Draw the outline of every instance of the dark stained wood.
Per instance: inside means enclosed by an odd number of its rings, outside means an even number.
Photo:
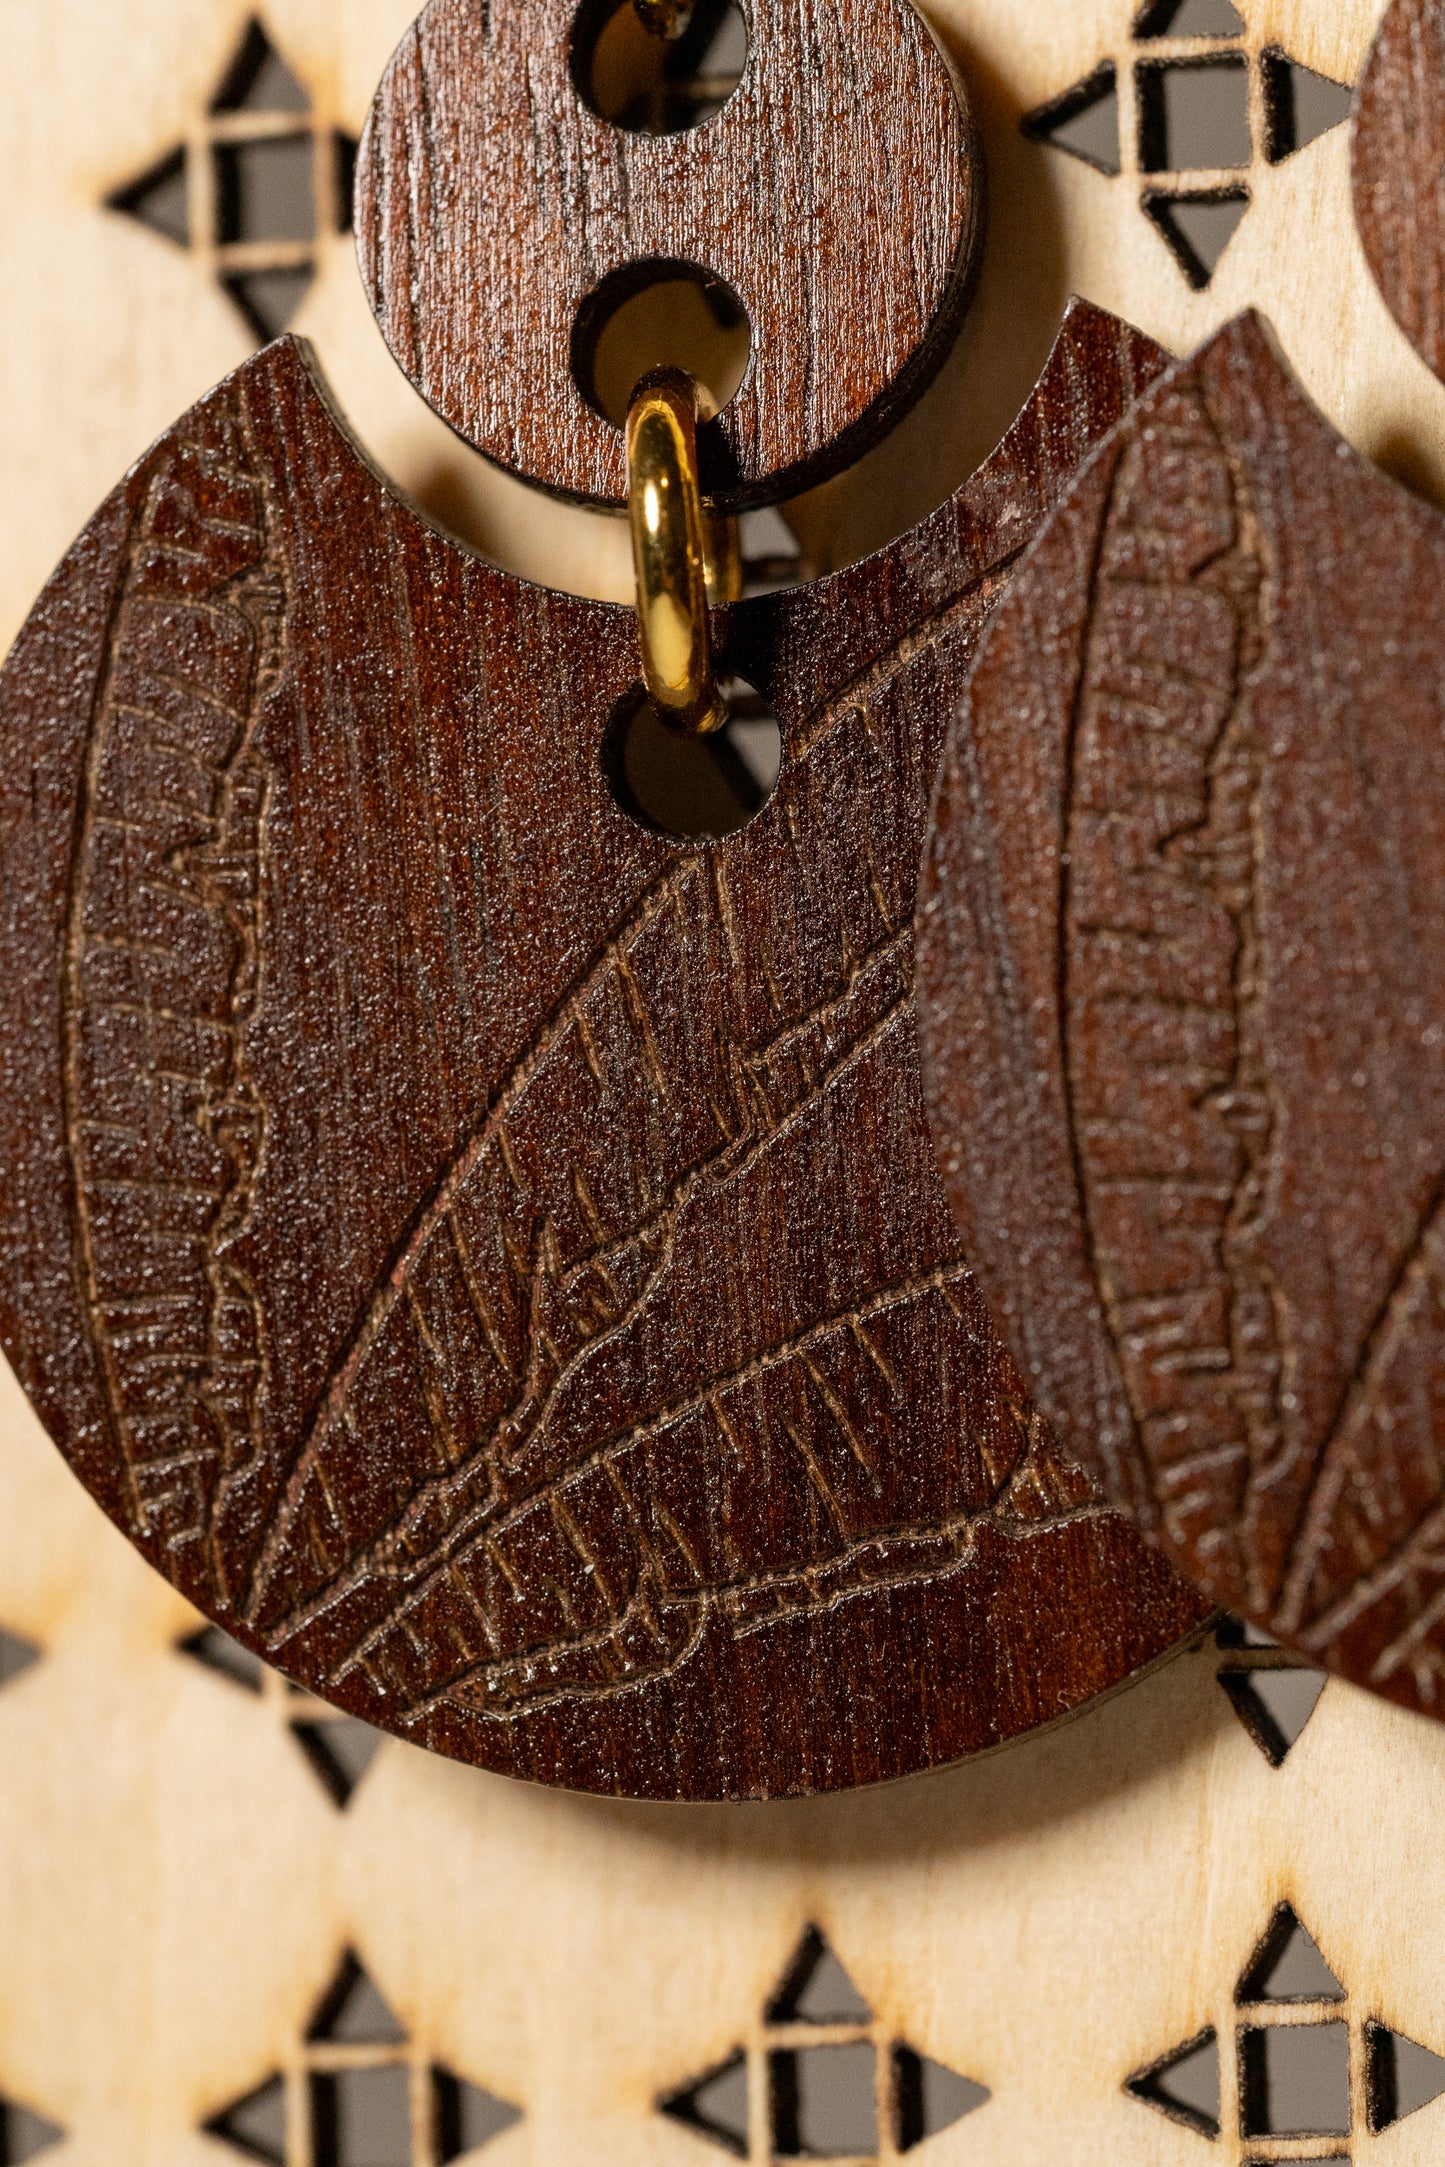
[[[1059,1435],[1210,1597],[1326,1664],[1410,1706],[1445,1713],[1445,762],[1445,523],[1350,452],[1303,397],[1258,317],[1245,316],[1151,392],[1071,488],[994,621],[949,743],[924,872],[920,965],[929,1101],[949,1194],[994,1312]]]
[[[853,458],[911,404],[947,351],[963,309],[981,230],[981,171],[972,125],[950,65],[907,0],[829,0],[827,7],[749,0],[750,56],[741,86],[721,112],[697,129],[656,138],[619,129],[589,111],[573,78],[572,33],[578,0],[431,0],[388,68],[364,139],[358,172],[357,227],[363,272],[384,334],[406,375],[458,433],[506,468],[570,497],[622,502],[626,487],[623,437],[584,401],[572,373],[572,341],[579,310],[604,280],[630,266],[673,260],[717,274],[741,300],[752,322],[753,354],[746,380],[704,444],[709,492],[733,508],[797,492]]]
[[[1353,150],[1354,208],[1366,255],[1388,306],[1416,348],[1438,377],[1445,378],[1445,4],[1440,0],[1393,0],[1368,60],[1357,95]]]
[[[23,1382],[79,1476],[158,1568],[243,1642],[357,1714],[463,1759],[574,1787],[676,1798],[802,1792],[869,1782],[1001,1743],[1130,1676],[1203,1615],[1197,1600],[1055,1453],[986,1317],[932,1162],[916,1052],[911,913],[931,780],[977,635],[1050,500],[1163,358],[1113,319],[1080,308],[1007,444],[947,507],[870,566],[735,611],[729,655],[777,704],[787,757],[773,802],[724,844],[677,845],[643,829],[612,801],[601,744],[638,667],[630,612],[536,589],[464,555],[388,494],[345,438],[292,341],[268,349],[180,422],[104,507],[46,591],[0,685],[0,846],[7,966],[0,983],[0,1325]]]

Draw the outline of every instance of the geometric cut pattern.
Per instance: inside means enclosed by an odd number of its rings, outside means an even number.
[[[1246,1731],[1271,1766],[1280,1768],[1314,1715],[1327,1682],[1326,1675],[1300,1657],[1280,1647],[1256,1628],[1230,1619],[1219,1628],[1215,1640],[1221,1654],[1217,1680]]]
[[[318,238],[349,230],[357,144],[345,131],[314,126],[309,95],[271,43],[258,19],[252,21],[206,113],[199,115],[186,140],[106,197],[106,207],[136,220],[194,255],[230,296],[259,344],[286,330],[314,278]]]
[[[336,1807],[345,1810],[384,1741],[381,1731],[300,1691],[217,1626],[208,1626],[179,1644],[179,1652],[223,1679],[262,1699],[287,1727],[310,1767]]]
[[[1211,2026],[1125,2080],[1129,2095],[1207,2140],[1224,2140],[1231,2159],[1256,2167],[1270,2161],[1344,2159],[1352,2139],[1388,2128],[1445,2095],[1445,2060],[1372,2017],[1359,2022],[1349,2011],[1348,1991],[1291,1905],[1280,1903],[1235,1986],[1233,2018],[1224,2036]]]
[[[658,2111],[736,2158],[762,2162],[805,2159],[860,2162],[894,2160],[984,2105],[990,2096],[984,2086],[922,2055],[905,2041],[887,2039],[845,1968],[816,1925],[808,1927],[748,2043],[658,2098]]]
[[[520,2120],[519,2110],[413,2050],[402,2025],[354,1953],[349,1951],[318,2007],[290,2066],[218,2112],[204,2131],[242,2157],[270,2163],[270,2167],[443,2167],[489,2143]]]
[[[1278,46],[1264,45],[1233,0],[1157,0],[1140,11],[1127,49],[1102,59],[1088,75],[1024,117],[1023,133],[1136,188],[1141,209],[1169,248],[1184,279],[1197,290],[1208,286],[1251,205],[1251,175],[1261,165],[1279,165],[1349,117],[1352,89],[1313,72]]]
[[[64,2140],[66,2132],[30,2108],[0,2097],[0,2167],[18,2167],[45,2154]]]

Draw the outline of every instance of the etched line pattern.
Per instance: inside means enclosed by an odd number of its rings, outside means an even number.
[[[279,1660],[304,1635],[338,1687],[361,1672],[397,1721],[419,1722],[443,1698],[504,1719],[563,1693],[595,1697],[675,1669],[715,1614],[739,1634],[828,1607],[851,1591],[937,1577],[967,1557],[985,1520],[1023,1527],[1094,1506],[1082,1480],[1059,1470],[994,1337],[941,1206],[925,1238],[905,1226],[914,1192],[934,1193],[917,1089],[911,891],[928,794],[927,747],[902,776],[895,740],[914,671],[940,668],[938,649],[909,640],[892,664],[804,730],[794,762],[828,791],[888,790],[899,837],[856,863],[869,824],[805,819],[786,847],[814,861],[795,889],[829,899],[822,936],[738,927],[730,872],[702,850],[672,860],[541,1029],[370,1303],[299,1455],[258,1563],[247,1616]],[[788,1203],[844,1181],[882,1193],[857,1213],[879,1255],[858,1258],[842,1226]],[[792,1218],[813,1229],[826,1254],[789,1255]],[[706,1302],[710,1274],[735,1276],[729,1303]],[[688,1320],[706,1307],[715,1321],[696,1347]],[[769,1301],[753,1301],[748,1281],[772,1271]]]
[[[266,1362],[261,1304],[229,1251],[245,1224],[265,1146],[266,1114],[245,1071],[244,1040],[261,979],[260,878],[268,778],[251,745],[256,713],[278,669],[284,602],[268,543],[265,498],[240,411],[215,405],[157,459],[132,517],[88,750],[68,921],[65,996],[67,1138],[75,1176],[78,1265],[110,1409],[128,1472],[133,1532],[174,1552],[207,1539],[222,1489],[260,1450],[258,1408]],[[225,1587],[223,1559],[212,1556],[212,1574]]]
[[[1122,451],[1105,516],[1072,732],[1064,941],[1064,1023],[1071,1108],[1094,1271],[1169,1533],[1201,1559],[1259,1574],[1250,1505],[1280,1453],[1284,1357],[1278,1305],[1259,1242],[1279,1135],[1262,1038],[1262,968],[1256,914],[1256,829],[1263,763],[1244,684],[1260,653],[1265,568],[1250,500],[1197,391],[1183,384]]]

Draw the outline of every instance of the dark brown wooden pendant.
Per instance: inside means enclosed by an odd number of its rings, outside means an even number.
[[[625,0],[431,0],[388,68],[362,145],[356,206],[361,262],[379,323],[404,373],[462,437],[523,478],[569,496],[622,503],[627,481],[623,438],[583,389],[608,310],[665,272],[697,276],[752,326],[746,374],[704,442],[708,493],[731,508],[796,494],[854,458],[907,408],[947,352],[964,310],[982,228],[982,169],[961,85],[909,0],[832,0],[823,8],[785,0],[748,0],[748,57],[735,91],[703,126],[658,134],[613,125],[590,107],[591,55]],[[716,0],[699,0],[695,29],[725,12]]]
[[[642,827],[614,798],[604,745],[638,670],[631,613],[530,587],[465,555],[392,497],[354,450],[290,341],[249,363],[165,437],[97,516],[46,592],[0,684],[0,846],[8,937],[0,1003],[0,1323],[22,1380],[78,1475],[158,1567],[236,1636],[327,1697],[415,1741],[519,1776],[662,1799],[796,1793],[872,1781],[1001,1743],[1124,1679],[1194,1625],[1203,1606],[1056,1454],[987,1318],[931,1160],[914,1025],[912,911],[931,777],[978,632],[1066,477],[1163,364],[1157,349],[1106,316],[1076,308],[1034,399],[998,454],[936,517],[870,564],[734,611],[729,655],[777,708],[786,757],[772,802],[726,842],[681,844]]]
[[[1392,0],[1362,77],[1356,105],[1353,164],[1356,217],[1369,263],[1388,305],[1412,343],[1437,376],[1445,378],[1445,4],[1440,0]]]
[[[929,1098],[948,1191],[994,1311],[1059,1435],[1208,1595],[1323,1662],[1411,1707],[1445,1713],[1445,1489],[1439,1448],[1445,1397],[1445,916],[1445,522],[1354,455],[1308,403],[1257,317],[1243,317],[1150,392],[1070,489],[994,620],[949,744],[925,868],[920,955]]]

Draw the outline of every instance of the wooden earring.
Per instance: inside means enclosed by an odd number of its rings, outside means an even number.
[[[408,1739],[513,1776],[668,1800],[811,1792],[878,1780],[1004,1743],[1120,1683],[1197,1625],[1206,1608],[1058,1452],[990,1323],[931,1158],[913,1012],[913,910],[932,774],[980,632],[1050,504],[1166,361],[1141,335],[1080,306],[1015,428],[988,465],[912,536],[821,584],[712,612],[720,679],[745,679],[781,724],[782,770],[768,803],[726,839],[663,833],[628,801],[626,734],[642,711],[634,614],[532,587],[467,555],[386,488],[351,444],[300,346],[278,341],[163,436],[97,514],[38,604],[0,686],[0,848],[10,945],[0,996],[0,1328],[23,1383],[77,1474],[147,1557],[225,1629],[307,1686]],[[751,0],[742,84],[702,127],[631,135],[591,109],[584,44],[612,15],[565,0],[432,0],[390,67],[362,151],[357,219],[364,275],[400,364],[442,414],[487,454],[553,491],[621,505],[626,449],[591,376],[612,309],[663,267],[750,320],[753,347],[737,393],[697,435],[703,487],[724,512],[815,481],[879,433],[921,387],[966,304],[982,187],[966,110],[940,50],[904,0]]]

